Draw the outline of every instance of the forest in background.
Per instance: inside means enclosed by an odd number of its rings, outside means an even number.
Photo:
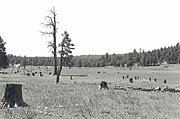
[[[71,67],[103,67],[107,66],[122,67],[143,66],[158,66],[162,63],[165,62],[169,64],[180,64],[180,44],[178,43],[174,46],[166,47],[145,52],[145,51],[140,49],[138,52],[135,48],[132,52],[124,54],[109,54],[107,53],[103,55],[88,55],[74,56],[71,60],[70,62],[66,62],[66,58],[65,61],[63,63],[64,66]],[[8,54],[9,64],[13,65],[14,64],[30,65],[39,66],[53,66],[54,64],[53,57],[29,57],[23,56],[25,57],[20,56],[16,56],[11,54]],[[59,58],[58,56],[58,60],[59,62]]]

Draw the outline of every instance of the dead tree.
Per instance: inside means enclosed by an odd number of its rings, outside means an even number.
[[[25,107],[29,106],[28,104],[23,101],[22,94],[22,84],[6,84],[6,86],[4,96],[1,102],[1,107],[6,107],[11,108],[20,106]]]
[[[58,71],[57,78],[56,79],[56,83],[60,82],[59,81],[59,79],[62,69],[63,63],[69,63],[73,56],[72,54],[71,56],[72,51],[70,50],[76,49],[72,47],[75,45],[71,43],[71,38],[70,40],[69,35],[66,30],[65,32],[64,30],[64,34],[62,34],[63,38],[62,42],[59,44],[59,47],[61,47],[61,50],[59,51],[60,55],[60,65]]]
[[[47,23],[43,23],[41,24],[45,26],[45,27],[50,29],[50,31],[41,31],[42,35],[46,35],[53,36],[53,41],[49,41],[48,43],[48,47],[52,48],[53,49],[52,54],[53,52],[54,62],[54,75],[57,75],[57,52],[56,37],[57,29],[57,25],[58,21],[57,23],[56,18],[57,15],[54,6],[53,9],[50,9],[50,15],[45,17],[45,20],[47,20]]]

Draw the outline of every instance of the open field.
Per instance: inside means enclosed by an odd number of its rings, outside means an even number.
[[[75,74],[73,75],[82,74],[87,74],[87,77],[77,77],[75,75],[71,81],[69,76],[65,76],[61,77],[59,84],[55,84],[55,76],[49,74],[49,72],[52,72],[53,67],[48,67],[48,70],[44,67],[39,68],[35,67],[26,67],[31,72],[42,72],[44,76],[40,77],[39,75],[33,76],[27,76],[23,74],[23,72],[16,74],[10,69],[3,70],[8,72],[8,74],[0,74],[0,98],[2,99],[4,92],[5,88],[5,84],[10,83],[18,83],[22,84],[23,96],[24,101],[30,105],[30,107],[23,108],[21,107],[11,109],[3,108],[0,109],[0,119],[69,119],[180,119],[180,92],[172,93],[173,92],[152,91],[150,92],[146,91],[126,90],[128,91],[120,90],[115,90],[114,87],[118,86],[126,88],[129,87],[140,87],[147,88],[158,87],[165,88],[166,86],[174,88],[180,88],[180,65],[170,65],[167,67],[161,66],[157,67],[133,68],[130,70],[127,68],[115,68],[111,67],[103,68],[64,68],[61,75]],[[101,90],[98,89],[98,85],[102,80],[107,81],[110,89],[108,90],[103,89]],[[126,76],[128,75],[132,78],[139,75],[139,79],[133,81],[133,83],[129,83],[129,79],[123,79],[122,76]],[[167,85],[163,83],[164,79],[168,80],[167,81]],[[149,77],[151,77],[152,81],[149,81]],[[155,77],[158,81],[154,82]]]

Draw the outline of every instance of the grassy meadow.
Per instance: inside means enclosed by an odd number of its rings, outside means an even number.
[[[153,92],[130,90],[125,91],[123,90],[115,90],[114,87],[118,86],[126,88],[130,86],[133,87],[146,87],[144,88],[159,87],[163,88],[167,86],[174,88],[180,88],[180,65],[170,65],[167,67],[163,66],[153,67],[135,67],[130,70],[127,68],[116,68],[112,67],[100,68],[64,68],[61,75],[66,75],[70,74],[74,75],[81,74],[87,74],[87,77],[74,77],[71,81],[69,76],[64,76],[60,77],[60,83],[56,85],[56,77],[51,74],[49,76],[49,72],[53,73],[53,67],[42,67],[28,66],[27,68],[30,72],[38,72],[37,76],[27,76],[22,72],[15,74],[12,68],[3,70],[8,72],[8,74],[0,74],[0,97],[2,100],[4,93],[5,89],[5,85],[9,83],[15,83],[22,84],[23,100],[31,107],[4,108],[0,108],[0,119],[180,119],[180,92],[173,93],[171,92],[163,92],[159,91]],[[108,82],[109,90],[101,89],[103,90],[98,90],[99,83],[103,80]],[[128,75],[132,78],[139,75],[139,79],[133,81],[133,83],[129,83],[129,79],[123,79],[122,76],[126,76]],[[39,72],[43,72],[43,77],[39,76]],[[164,79],[168,80],[167,81],[167,85],[163,83]],[[149,77],[151,77],[152,81],[149,81]],[[154,82],[155,77],[158,81]]]

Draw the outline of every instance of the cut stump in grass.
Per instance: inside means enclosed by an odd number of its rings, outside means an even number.
[[[99,86],[100,91],[103,87],[105,89],[109,89],[109,88],[106,81],[102,81]]]
[[[133,78],[130,78],[129,81],[131,83],[133,83]]]
[[[28,104],[23,101],[22,94],[22,84],[6,84],[5,92],[3,98],[1,102],[1,107],[6,107],[10,108],[17,107],[22,106],[20,107],[25,107],[29,106]]]

